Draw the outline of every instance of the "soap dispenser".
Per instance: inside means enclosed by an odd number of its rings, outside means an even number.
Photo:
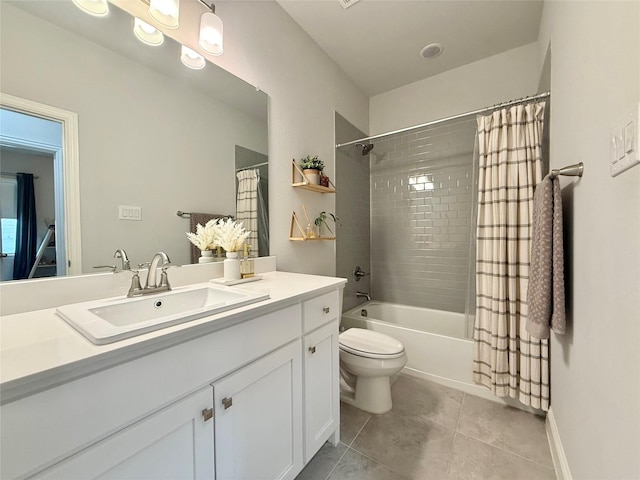
[[[251,248],[249,244],[244,244],[243,249],[243,257],[240,263],[240,268],[241,278],[249,278],[254,276],[254,260],[250,256],[250,250]]]

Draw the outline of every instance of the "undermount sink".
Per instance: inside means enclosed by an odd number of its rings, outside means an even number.
[[[180,287],[170,291],[146,296],[131,298],[121,297],[62,306],[56,309],[57,314],[78,331],[95,344],[106,344],[236,308],[270,298],[268,293],[250,291],[232,287],[223,287],[201,284],[196,286]]]

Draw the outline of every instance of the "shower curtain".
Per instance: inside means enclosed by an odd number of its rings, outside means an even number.
[[[256,169],[250,169],[237,172],[238,186],[237,193],[236,216],[237,220],[243,222],[244,229],[252,231],[247,239],[247,243],[251,245],[251,250],[254,255],[258,255],[258,191],[259,171]]]
[[[545,101],[502,109],[478,118],[479,167],[476,266],[476,312],[474,330],[475,355],[473,373],[474,381],[489,388],[496,396],[517,398],[523,404],[547,411],[549,406],[549,382],[548,341],[530,337],[525,327],[527,314],[526,302],[529,272],[533,195],[534,188],[542,179],[542,161],[541,148]]]

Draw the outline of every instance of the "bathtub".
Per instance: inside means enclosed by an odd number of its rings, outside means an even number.
[[[472,378],[473,341],[465,338],[465,314],[402,305],[376,301],[369,301],[342,314],[341,321],[341,329],[356,328],[364,328],[380,332],[396,338],[404,344],[408,358],[408,362],[404,369],[403,373],[423,378],[476,395],[496,400],[487,389],[474,384]]]

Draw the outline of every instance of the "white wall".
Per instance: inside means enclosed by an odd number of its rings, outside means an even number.
[[[335,179],[334,158],[334,111],[338,112],[361,130],[368,132],[368,100],[339,68],[275,2],[249,1],[244,2],[227,1],[216,3],[216,11],[225,21],[225,54],[215,61],[231,72],[263,89],[270,97],[269,163],[271,215],[271,253],[276,255],[279,270],[335,275],[335,242],[290,242],[288,238],[292,209],[302,215],[301,204],[305,204],[311,217],[323,210],[335,213],[335,196],[295,190],[291,186],[291,158],[298,159],[308,154],[318,154],[327,164],[327,175]]]
[[[114,264],[113,255],[116,249],[125,248],[133,264],[149,261],[155,251],[165,250],[175,263],[189,263],[189,246],[184,233],[189,230],[189,222],[176,216],[176,210],[235,214],[235,144],[267,153],[267,132],[261,122],[198,91],[184,87],[184,83],[150,69],[3,2],[2,9],[2,92],[78,113],[80,137],[80,187],[83,271],[92,273],[94,265]],[[118,220],[118,205],[141,206],[142,222]]]
[[[370,135],[377,135],[482,108],[513,99],[537,93],[538,76],[538,54],[537,43],[532,43],[398,88],[370,98]]]
[[[541,65],[550,41],[551,47],[551,167],[556,168],[580,161],[586,165],[582,179],[562,178],[566,233],[568,330],[564,336],[551,335],[551,405],[573,479],[640,479],[640,166],[614,178],[609,177],[609,131],[640,99],[640,2],[571,2],[547,1],[544,7],[539,43]]]
[[[302,203],[306,206],[311,217],[323,210],[335,213],[335,196],[291,189],[291,159],[317,153],[326,163],[326,172],[330,178],[335,179],[334,158],[334,112],[337,111],[362,131],[368,132],[368,99],[306,33],[273,1],[216,1],[216,12],[224,22],[224,55],[208,59],[267,93],[270,99],[269,119],[270,237],[272,255],[276,255],[279,270],[328,275],[335,275],[335,243],[330,241],[320,242],[292,242],[288,240],[291,214],[294,209],[302,216]],[[197,50],[197,28],[203,8],[198,2],[182,2],[181,7],[181,29],[164,32]],[[132,13],[138,8],[125,0],[112,0]]]

